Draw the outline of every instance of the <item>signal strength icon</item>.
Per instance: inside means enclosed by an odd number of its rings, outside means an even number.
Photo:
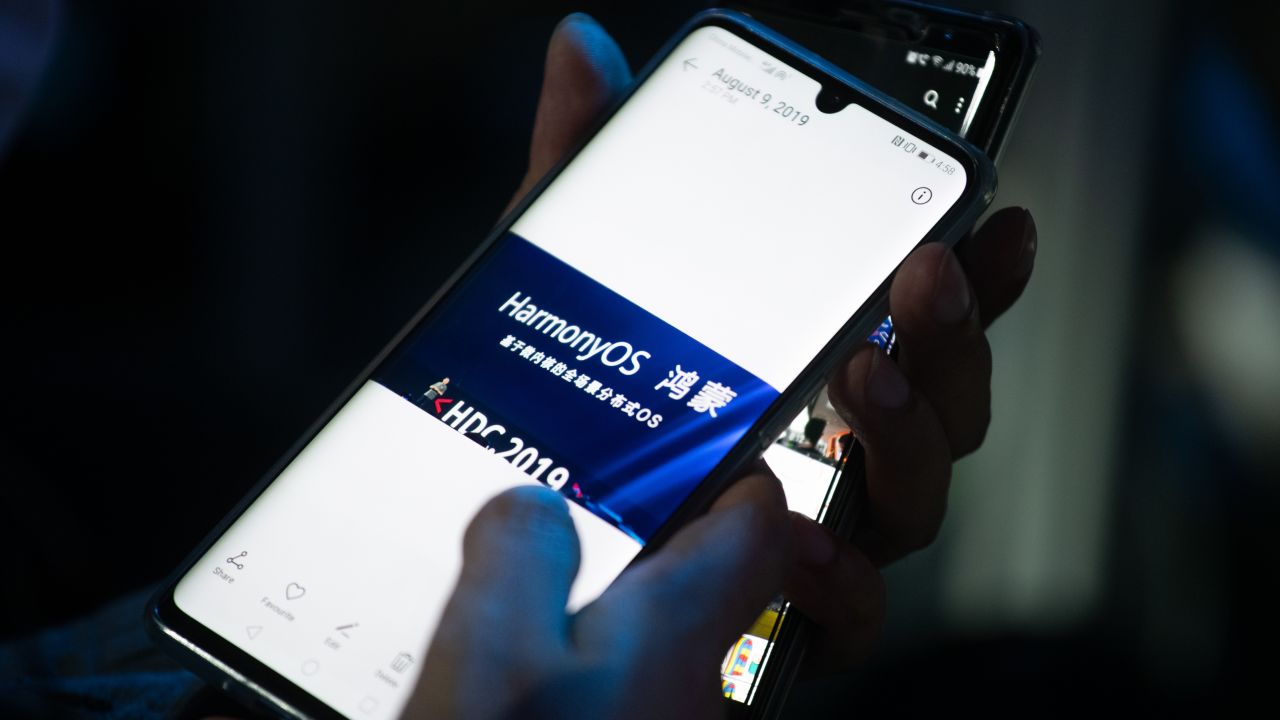
[[[785,80],[787,77],[787,73],[782,68],[774,66],[776,65],[769,61],[761,61],[761,68],[765,74],[774,76],[781,80]]]

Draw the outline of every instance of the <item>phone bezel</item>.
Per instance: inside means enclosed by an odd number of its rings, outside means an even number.
[[[996,179],[993,164],[970,144],[942,131],[906,106],[883,95],[747,17],[731,11],[708,10],[691,18],[638,74],[631,88],[600,119],[580,144],[570,152],[496,225],[485,240],[311,427],[168,577],[146,607],[146,625],[156,641],[201,677],[246,703],[277,713],[320,718],[346,717],[179,609],[174,599],[175,586],[229,527],[368,380],[384,360],[424,321],[441,301],[501,239],[516,220],[684,38],[698,28],[714,24],[735,33],[821,81],[824,87],[836,83],[867,110],[887,119],[958,159],[969,181],[962,195],[920,242],[954,243],[985,209],[994,196]],[[743,463],[753,460],[777,434],[779,418],[786,422],[825,380],[835,364],[878,324],[886,309],[890,275],[855,313],[839,332],[771,406],[652,538],[636,561],[654,551],[674,530],[702,512],[736,475]]]

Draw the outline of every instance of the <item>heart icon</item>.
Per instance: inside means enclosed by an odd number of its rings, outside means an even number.
[[[291,582],[286,588],[285,595],[288,600],[295,600],[305,595],[307,589],[295,582]]]

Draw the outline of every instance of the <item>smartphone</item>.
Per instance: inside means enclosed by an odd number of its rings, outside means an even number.
[[[1040,53],[1040,41],[1034,29],[1019,19],[990,13],[977,13],[904,0],[747,0],[728,4],[797,41],[829,61],[974,144],[996,161],[1014,121]],[[824,388],[807,404],[764,456],[783,483],[791,508],[823,522],[841,535],[850,536],[856,525],[863,489],[862,448],[829,402]],[[810,631],[800,622],[784,628],[788,605],[779,597],[727,653],[720,667],[722,686],[734,716],[765,717],[776,714],[803,653],[803,635]],[[889,353],[897,349],[892,319],[885,318],[868,340]]]
[[[161,643],[196,672],[241,699],[283,714],[324,718],[394,718],[407,700],[459,569],[462,532],[479,507],[504,488],[540,482],[565,496],[581,542],[582,561],[568,604],[580,608],[705,507],[774,439],[835,366],[883,317],[889,280],[904,257],[923,242],[953,243],[991,202],[995,170],[981,152],[742,14],[715,10],[698,15],[674,36],[587,140],[532,191],[308,433],[180,566],[148,605],[148,625]],[[821,316],[797,312],[797,302],[827,309]]]

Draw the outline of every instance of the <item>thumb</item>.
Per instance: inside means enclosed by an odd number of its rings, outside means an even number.
[[[533,129],[528,170],[511,204],[525,195],[563,156],[580,142],[599,116],[631,82],[631,73],[626,60],[613,38],[591,17],[582,13],[575,13],[562,20],[553,33],[547,52],[543,83]]]
[[[406,716],[486,717],[499,708],[485,708],[486,698],[497,701],[489,686],[519,688],[531,685],[530,669],[539,667],[539,658],[548,664],[568,649],[567,597],[579,563],[579,543],[564,498],[542,486],[527,485],[505,491],[488,502],[473,519],[463,539],[463,565],[455,589],[442,615],[426,659],[421,681]],[[460,714],[450,714],[465,707],[470,709]]]
[[[713,668],[734,639],[744,631],[781,589],[791,553],[791,532],[785,498],[777,478],[761,462],[751,474],[737,481],[716,502],[708,513],[678,532],[661,549],[623,574],[597,602],[578,613],[574,633],[581,641],[593,625],[660,628],[663,645],[681,648],[681,658],[697,667]],[[635,644],[645,653],[642,641]]]
[[[510,489],[490,500],[473,519],[465,534],[463,542],[463,568],[445,616],[454,611],[465,622],[481,621],[483,626],[500,625],[523,634],[542,636],[541,643],[550,631],[564,637],[567,623],[565,609],[570,588],[578,569],[580,545],[564,499],[552,490],[535,484]]]

